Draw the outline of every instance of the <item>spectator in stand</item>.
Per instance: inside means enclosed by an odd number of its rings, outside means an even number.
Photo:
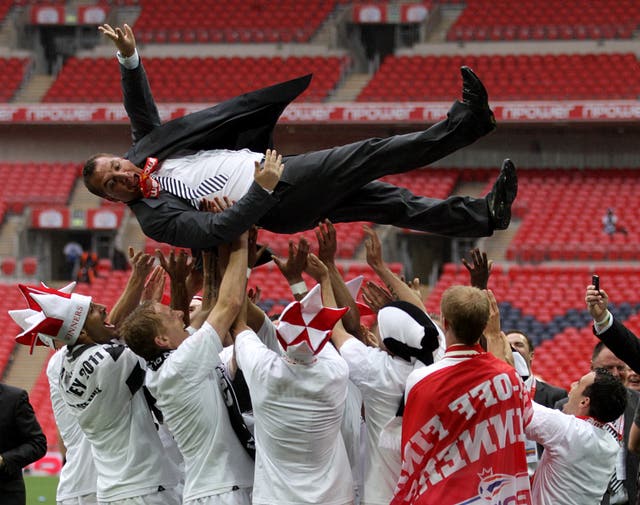
[[[155,398],[167,425],[174,436],[185,461],[186,477],[184,496],[184,504],[239,504],[250,505],[253,480],[253,458],[255,451],[253,439],[244,424],[236,403],[229,407],[227,400],[235,397],[225,370],[219,356],[231,325],[242,303],[245,292],[247,265],[247,238],[245,233],[230,247],[220,247],[218,251],[228,259],[217,300],[213,299],[217,262],[210,261],[209,254],[204,257],[205,289],[200,310],[193,319],[189,328],[185,329],[183,311],[175,310],[158,303],[142,305],[133,312],[122,325],[121,333],[130,348],[147,362],[146,385]],[[173,284],[181,277],[184,285],[188,274],[184,254],[166,265]]]
[[[536,505],[576,505],[599,504],[614,474],[619,450],[619,440],[605,427],[622,416],[626,406],[627,394],[621,381],[604,369],[595,369],[574,382],[562,412],[533,403],[534,416],[526,429],[527,436],[543,445],[545,449],[535,474],[532,491],[533,501]]]
[[[349,461],[340,430],[346,401],[348,371],[346,363],[328,342],[334,325],[333,333],[344,333],[340,318],[346,310],[335,309],[335,300],[327,267],[314,255],[308,255],[306,272],[319,283],[303,300],[293,302],[285,308],[278,324],[277,337],[284,350],[284,355],[268,348],[248,326],[246,312],[242,310],[234,327],[236,360],[246,379],[251,394],[255,417],[256,449],[256,467],[253,502],[257,504],[322,504],[345,505],[353,503],[354,492]]]
[[[602,219],[603,228],[603,232],[613,239],[613,235],[616,233],[620,233],[626,236],[628,235],[627,229],[618,224],[618,218],[613,209],[614,208],[609,207],[605,215]]]
[[[47,447],[47,441],[35,416],[26,391],[0,382],[0,502],[4,505],[26,505],[26,497],[22,469],[45,455]]]
[[[104,306],[93,302],[90,296],[66,293],[46,287],[19,286],[34,315],[24,321],[23,332],[17,337],[29,345],[34,345],[40,334],[58,340],[67,346],[60,372],[60,395],[91,444],[97,475],[97,497],[99,503],[123,503],[134,502],[141,505],[178,505],[181,501],[174,488],[179,482],[178,470],[167,456],[151,413],[152,403],[143,386],[144,372],[142,364],[130,349],[114,341],[117,337],[114,325],[107,322],[107,314]],[[140,296],[122,296],[119,310],[133,301],[136,305]],[[142,292],[144,285],[142,281],[134,287]],[[150,269],[152,264],[147,261],[145,265]]]
[[[447,347],[444,359],[430,366],[416,370],[408,377],[406,385],[406,403],[402,427],[402,469],[392,504],[470,503],[476,501],[531,503],[524,444],[524,431],[532,415],[531,402],[522,382],[513,367],[483,350],[478,343],[489,320],[491,299],[478,288],[466,286],[452,286],[444,292],[441,303],[442,321]],[[510,427],[510,436],[502,436],[507,423]]]
[[[370,139],[326,150],[280,158],[270,149],[272,131],[282,110],[308,86],[310,75],[250,93],[162,125],[135,44],[133,34],[126,24],[124,31],[105,25],[100,30],[113,40],[119,51],[125,107],[132,123],[134,146],[123,158],[104,153],[95,155],[86,162],[83,172],[84,182],[90,191],[106,199],[128,203],[147,235],[159,241],[196,249],[210,248],[230,240],[254,224],[278,233],[291,233],[311,228],[326,217],[338,222],[366,220],[452,236],[486,236],[509,225],[512,204],[517,192],[517,177],[513,163],[506,159],[494,186],[486,198],[452,197],[442,200],[413,195],[408,190],[375,180],[391,173],[408,171],[430,164],[486,135],[495,128],[495,119],[489,107],[486,89],[469,68],[462,67],[463,86],[462,101],[455,102],[445,120],[424,131],[380,139]],[[199,213],[201,198],[212,196],[229,196],[238,203],[220,213]],[[173,157],[186,150],[199,151],[192,155]]]

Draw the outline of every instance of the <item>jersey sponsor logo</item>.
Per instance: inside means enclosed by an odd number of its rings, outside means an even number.
[[[516,476],[497,473],[493,473],[493,468],[485,469],[479,474],[478,495],[469,499],[459,503],[458,505],[469,505],[473,504],[492,505],[522,505],[530,503],[530,495],[528,479],[528,475],[520,474]]]

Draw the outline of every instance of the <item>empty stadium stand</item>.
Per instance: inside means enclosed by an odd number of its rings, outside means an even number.
[[[0,178],[4,181],[0,188],[0,202],[15,212],[22,212],[25,205],[36,204],[67,204],[72,189],[79,175],[79,164],[59,162],[46,163],[0,162]]]
[[[28,70],[30,63],[30,59],[26,58],[11,57],[9,58],[0,58],[0,102],[7,102],[13,97],[19,86],[22,82]],[[2,13],[2,4],[0,4],[0,20]]]
[[[325,57],[313,56],[293,56],[284,58],[277,57],[210,57],[144,58],[143,62],[151,83],[155,99],[159,102],[212,102],[224,100],[245,92],[312,72],[314,76],[311,85],[297,100],[315,102],[323,101],[337,85],[348,63],[348,59],[334,56]],[[116,58],[70,58],[65,64],[57,79],[48,91],[43,101],[48,102],[122,102]]]
[[[161,0],[141,0],[142,12],[134,27],[139,38],[143,42],[166,43],[212,43],[307,42],[334,8],[336,1],[312,0],[301,2],[294,0],[279,1],[275,10],[273,4],[265,0],[216,2],[204,0],[185,0],[168,2]]]
[[[469,66],[481,76],[492,100],[566,100],[595,99],[636,99],[640,94],[640,66],[635,55],[631,53],[618,54],[594,54],[484,55],[446,56],[416,55],[388,56],[377,72],[358,96],[357,101],[449,101],[459,96],[460,83],[459,68],[463,65]]]
[[[640,173],[633,169],[603,170],[594,169],[586,170],[575,169],[537,170],[532,169],[520,171],[518,197],[513,211],[522,218],[522,223],[507,250],[507,259],[528,262],[567,260],[627,261],[640,259],[640,232],[637,208],[635,203],[640,186]],[[626,229],[627,234],[606,235],[603,231],[602,219],[608,207],[613,207],[621,225]],[[571,188],[570,199],[567,194],[567,188]]]
[[[541,2],[534,0],[524,0],[516,2],[508,0],[468,0],[462,13],[450,29],[447,35],[448,41],[480,41],[539,40],[596,39],[631,38],[634,32],[640,24],[640,5],[635,0],[622,0],[613,2],[606,0],[548,0]]]

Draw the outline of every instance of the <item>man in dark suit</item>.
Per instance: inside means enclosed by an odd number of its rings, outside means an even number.
[[[594,321],[593,328],[594,333],[609,352],[616,356],[619,362],[623,362],[636,372],[640,374],[640,339],[612,315],[608,308],[608,296],[604,289],[596,289],[594,285],[589,285],[586,290],[585,301],[588,309]],[[629,437],[632,441],[631,447],[637,446],[638,432],[640,428],[634,424],[634,415],[627,412],[628,408],[625,412],[625,450],[629,444]],[[640,503],[637,496],[638,455],[634,455],[636,459],[635,471],[627,469],[627,481],[633,480],[635,488],[629,491],[629,503]],[[638,395],[634,394],[634,407],[638,405]],[[619,368],[619,363],[613,362],[609,365]],[[632,450],[627,452],[632,455]]]
[[[0,383],[0,504],[5,505],[25,505],[26,501],[25,487],[22,472],[23,468],[45,455],[47,447],[46,439],[36,418],[32,407],[29,402],[27,392],[21,389]]]
[[[535,388],[534,401],[549,408],[553,408],[556,403],[564,398],[567,398],[567,391],[561,388],[549,384],[536,378],[534,388]],[[510,330],[505,332],[507,339],[512,347],[516,349],[525,360],[531,374],[534,374],[532,367],[532,363],[534,358],[534,350],[532,342],[526,334],[520,330]]]
[[[83,171],[85,185],[92,192],[107,199],[126,202],[136,216],[146,234],[154,239],[177,246],[204,249],[232,240],[254,224],[279,233],[292,233],[312,228],[325,217],[334,222],[368,221],[452,236],[486,236],[509,225],[511,205],[517,193],[515,166],[506,159],[493,190],[484,198],[454,197],[440,200],[414,195],[407,190],[376,180],[384,175],[409,171],[432,163],[488,134],[496,127],[484,86],[470,69],[462,67],[463,89],[462,100],[454,103],[445,120],[423,131],[381,139],[371,139],[326,150],[285,157],[274,167],[267,163],[262,166],[252,156],[266,151],[271,145],[271,135],[280,114],[310,84],[310,75],[242,95],[212,107],[161,125],[145,72],[136,50],[133,34],[129,28],[113,30],[106,25],[101,30],[114,41],[120,52],[124,104],[132,124],[133,146],[123,158],[101,153],[88,160]],[[164,163],[184,154],[212,150],[236,153],[240,151],[251,159],[242,165],[243,172],[255,163],[254,182],[249,181],[251,174],[233,184],[243,186],[234,205],[218,213],[199,212],[195,200],[166,186],[153,197],[146,197],[139,184],[148,179],[141,168],[151,156]],[[203,176],[204,182],[212,180],[217,192],[208,193],[206,197],[225,195],[227,181],[234,178],[241,168],[235,166],[222,174],[218,168],[215,177]],[[216,159],[208,166],[221,164]],[[223,192],[217,184],[222,179]]]

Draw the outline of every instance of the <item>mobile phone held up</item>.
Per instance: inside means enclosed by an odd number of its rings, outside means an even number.
[[[599,276],[595,274],[593,274],[592,277],[592,285],[594,286],[595,290],[600,291]]]

